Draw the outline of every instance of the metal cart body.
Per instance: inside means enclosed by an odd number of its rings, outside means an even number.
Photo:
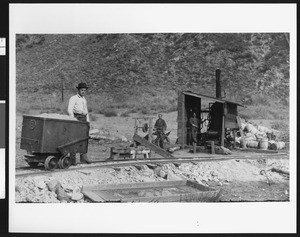
[[[63,168],[68,168],[71,164],[69,153],[87,153],[88,148],[89,128],[89,123],[75,120],[58,119],[45,117],[24,115],[23,119],[20,148],[27,151],[26,160],[29,165],[34,167],[38,165],[38,163],[44,163],[46,169],[53,169],[58,167]]]

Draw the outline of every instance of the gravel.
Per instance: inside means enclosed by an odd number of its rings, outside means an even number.
[[[266,177],[260,174],[261,169],[265,170],[270,180],[274,182],[282,180],[282,175],[270,171],[272,167],[288,170],[289,164],[288,160],[267,159],[265,160],[240,160],[238,163],[235,159],[221,162],[204,162],[196,164],[190,163],[185,163],[178,166],[178,167],[173,164],[165,164],[152,169],[145,165],[137,167],[131,166],[107,168],[79,171],[72,171],[61,173],[54,173],[51,177],[45,176],[17,178],[15,187],[16,193],[16,202],[36,202],[55,203],[59,202],[63,203],[68,202],[88,202],[84,197],[82,193],[82,188],[87,185],[108,184],[139,182],[156,182],[168,180],[174,180],[187,179],[207,186],[211,181],[220,186],[227,185],[231,182],[238,180],[249,181],[266,181]]]

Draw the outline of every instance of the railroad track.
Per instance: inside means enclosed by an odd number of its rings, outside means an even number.
[[[37,171],[38,168],[24,167],[20,167],[16,168],[16,177],[22,177],[42,175],[48,175],[65,172],[69,172],[81,170],[87,170],[106,168],[110,167],[112,168],[117,167],[137,165],[143,165],[152,164],[156,165],[172,163],[176,164],[187,163],[209,162],[226,161],[234,159],[238,160],[242,160],[269,159],[288,159],[289,154],[285,153],[281,153],[265,154],[260,153],[256,154],[246,154],[228,155],[220,156],[222,155],[214,156],[196,157],[198,158],[192,157],[168,158],[158,158],[122,160],[123,161],[104,160],[106,161],[93,161],[90,165],[84,164],[80,164],[76,166],[72,166],[68,169],[57,169],[49,171],[50,170],[41,170]],[[28,172],[22,172],[26,170]]]

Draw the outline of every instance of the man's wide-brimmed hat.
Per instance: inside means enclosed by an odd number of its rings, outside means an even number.
[[[86,83],[81,82],[81,84],[80,82],[76,88],[79,89],[84,88],[88,89],[88,87]]]

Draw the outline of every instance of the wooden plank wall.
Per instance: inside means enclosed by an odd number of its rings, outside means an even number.
[[[186,141],[185,124],[185,96],[180,90],[178,93],[178,113],[177,122],[178,126],[177,131],[178,143],[184,146],[185,143],[186,145]]]

